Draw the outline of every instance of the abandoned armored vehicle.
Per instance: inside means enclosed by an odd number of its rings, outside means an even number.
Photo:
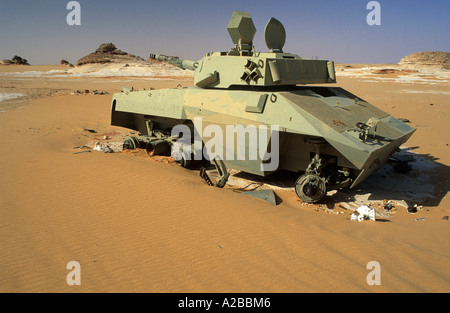
[[[317,202],[330,190],[355,187],[385,163],[413,133],[415,129],[344,89],[332,86],[336,81],[334,61],[306,59],[283,51],[286,35],[283,25],[272,17],[266,27],[264,36],[269,52],[256,52],[252,43],[256,30],[249,13],[234,11],[227,29],[235,46],[229,51],[207,53],[200,61],[190,61],[153,54],[152,58],[172,63],[184,69],[193,71],[195,86],[156,90],[129,90],[124,88],[113,96],[111,124],[138,131],[141,136],[127,138],[123,148],[146,147],[149,152],[155,154],[170,153],[182,166],[187,167],[195,160],[207,159],[215,165],[222,176],[216,185],[223,188],[228,178],[228,168],[265,177],[279,171],[291,171],[299,175],[294,187],[299,198],[306,202]]]

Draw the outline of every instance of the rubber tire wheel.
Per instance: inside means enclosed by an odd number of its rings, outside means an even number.
[[[137,138],[135,137],[127,137],[123,144],[123,149],[126,150],[126,149],[131,150],[136,150],[139,146],[139,142]]]
[[[323,179],[318,176],[314,174],[304,174],[298,178],[295,184],[295,190],[298,197],[305,202],[310,203],[316,203],[322,199],[326,194],[326,185]]]

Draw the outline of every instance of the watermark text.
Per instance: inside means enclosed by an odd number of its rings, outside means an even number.
[[[68,270],[72,270],[67,274],[66,279],[66,281],[69,286],[80,286],[81,284],[81,268],[80,263],[75,261],[72,261],[67,264],[66,269]]]
[[[371,270],[367,276],[366,279],[367,284],[371,286],[377,285],[381,285],[381,267],[379,262],[375,261],[372,261],[367,264],[366,268],[367,270]]]
[[[69,26],[80,26],[81,24],[81,6],[79,2],[77,1],[71,1],[67,3],[66,9],[71,11],[67,14],[66,21]]]
[[[370,1],[367,5],[366,9],[371,11],[367,15],[366,21],[369,26],[377,26],[381,25],[381,6],[379,2],[377,1]]]
[[[171,136],[178,137],[178,142],[183,146],[177,145],[172,146],[172,156],[175,160],[179,161],[182,156],[188,160],[200,160],[205,159],[209,161],[216,159],[227,161],[261,161],[261,171],[273,171],[277,169],[279,164],[279,125],[271,125],[270,128],[266,125],[260,125],[257,127],[254,125],[229,125],[223,126],[212,124],[206,125],[204,128],[202,117],[194,117],[194,135],[192,136],[191,129],[186,125],[178,125],[172,128]]]

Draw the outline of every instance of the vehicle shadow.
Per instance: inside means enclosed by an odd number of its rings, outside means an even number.
[[[405,149],[400,152],[398,156],[403,156],[412,160],[409,164],[410,170],[405,173],[398,170],[397,163],[388,162],[381,168],[354,189],[343,190],[335,194],[335,200],[339,201],[343,197],[347,196],[347,201],[355,201],[358,199],[369,201],[379,201],[388,200],[404,204],[406,206],[420,205],[437,208],[450,189],[449,174],[450,176],[450,167],[439,162],[439,159],[429,154],[419,154],[412,152],[415,148]]]
[[[374,202],[386,200],[402,204],[407,207],[416,205],[415,204],[432,207],[437,207],[448,192],[450,188],[450,167],[439,162],[439,159],[429,154],[420,154],[412,152],[418,148],[413,146],[412,148],[404,149],[395,155],[396,158],[410,160],[407,163],[409,170],[405,172],[405,166],[399,167],[397,162],[392,159],[385,164],[377,171],[360,184],[353,189],[348,188],[337,191],[331,191],[320,203],[326,204],[332,202],[337,203],[346,202],[355,203]],[[240,181],[241,186],[252,182],[267,186],[275,191],[280,190],[289,190],[294,191],[295,182],[301,174],[289,172],[281,171],[268,176],[262,177],[242,172],[233,173],[230,179],[231,182]]]

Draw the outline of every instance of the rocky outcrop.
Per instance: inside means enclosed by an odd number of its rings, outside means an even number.
[[[20,58],[22,57],[15,55],[17,56],[14,56],[12,60],[13,64],[20,65],[30,65],[26,59]]]
[[[60,63],[62,66],[74,67],[74,65],[66,60],[61,60]]]
[[[137,63],[148,64],[143,58],[128,53],[117,49],[113,43],[104,43],[94,52],[78,60],[76,65],[79,66],[86,64],[94,64],[117,63]]]
[[[0,64],[7,65],[13,65],[11,64],[18,65],[30,65],[27,60],[22,58],[19,56],[15,55],[12,59],[13,60],[0,60]]]
[[[0,60],[0,65],[9,65],[13,64],[12,60],[8,60],[6,59],[4,60]]]
[[[446,69],[450,69],[450,53],[446,52],[436,51],[432,51],[430,52],[420,52],[414,53],[403,58],[399,63],[400,66],[408,68],[431,68]]]

